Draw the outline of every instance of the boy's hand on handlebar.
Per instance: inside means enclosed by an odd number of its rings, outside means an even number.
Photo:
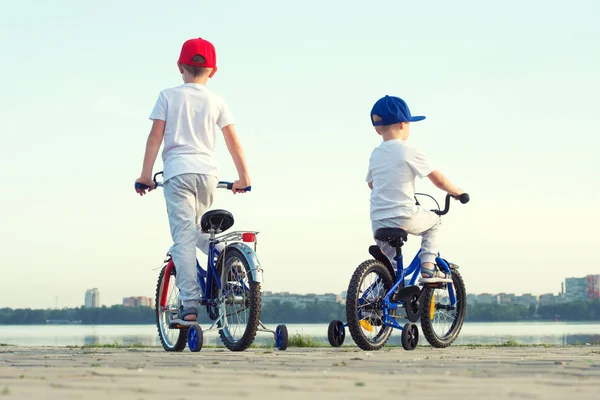
[[[247,189],[250,185],[250,181],[246,179],[242,180],[237,180],[233,183],[232,190],[234,194],[237,193],[244,193],[247,191],[243,189]]]
[[[463,190],[459,189],[455,192],[448,192],[449,195],[453,197],[454,200],[459,200],[459,197],[464,193],[466,193]]]
[[[136,187],[135,190],[140,196],[146,195],[146,191],[150,192],[150,191],[154,190],[155,186],[155,184],[151,177],[139,177],[135,182],[140,184],[143,185],[147,186],[147,188],[140,188]]]
[[[459,201],[463,204],[465,204],[469,202],[470,201],[470,197],[466,192],[462,191],[461,190],[461,194],[457,196],[454,197],[454,199]]]

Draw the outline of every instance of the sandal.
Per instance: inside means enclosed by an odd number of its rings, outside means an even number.
[[[188,326],[197,325],[197,315],[198,313],[197,308],[194,307],[184,308],[181,306],[178,314],[175,318],[171,320],[171,323],[180,325],[184,326]],[[193,315],[196,317],[192,320],[185,320],[185,317],[189,315]]]
[[[452,279],[450,277],[446,277],[445,273],[440,271],[437,266],[433,269],[421,268],[421,276],[419,282],[424,283],[439,283],[441,282],[452,283]],[[429,276],[422,276],[427,275]]]

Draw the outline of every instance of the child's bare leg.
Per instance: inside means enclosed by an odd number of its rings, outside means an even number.
[[[446,278],[445,273],[440,270],[436,270],[436,265],[433,263],[428,263],[430,262],[426,263],[422,263],[421,266],[421,277],[426,279],[433,278],[437,277],[442,279]]]
[[[421,264],[422,269],[431,270],[435,268],[435,264],[430,262],[426,262]],[[423,273],[422,274],[423,276]]]

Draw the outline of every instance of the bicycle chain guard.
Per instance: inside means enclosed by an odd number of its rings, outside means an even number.
[[[422,294],[422,290],[417,286],[413,285],[399,289],[392,298],[393,302],[397,302],[401,301],[405,303],[405,307],[407,318],[410,322],[415,322],[419,320],[420,316],[420,299]]]

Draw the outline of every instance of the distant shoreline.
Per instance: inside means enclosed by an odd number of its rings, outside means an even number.
[[[110,307],[87,308],[43,309],[16,309],[4,308],[0,309],[0,325],[49,325],[70,324],[93,325],[122,325],[155,324],[156,312],[154,308],[146,307],[129,307],[121,305],[115,305]],[[600,322],[600,300],[588,302],[575,302],[544,306],[527,306],[512,304],[467,304],[465,322],[544,322]],[[331,301],[317,302],[300,306],[287,302],[272,301],[262,305],[261,320],[265,323],[307,324],[328,323],[333,320],[346,321],[346,310],[344,305]],[[212,323],[201,307],[198,319],[201,324]]]

